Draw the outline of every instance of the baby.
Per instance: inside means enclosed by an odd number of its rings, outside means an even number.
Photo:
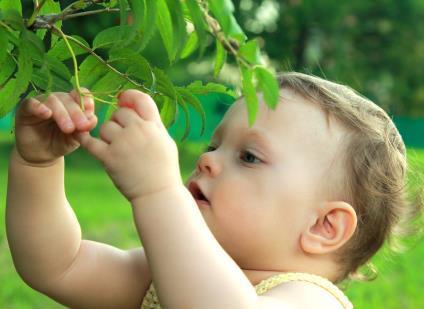
[[[135,90],[127,90],[119,96],[119,109],[102,125],[99,139],[88,134],[97,124],[92,98],[84,96],[85,111],[80,110],[78,93],[53,93],[44,101],[39,97],[23,101],[16,114],[16,144],[10,159],[7,205],[7,236],[16,270],[28,285],[67,306],[77,308],[195,308],[352,308],[351,303],[335,285],[356,273],[359,267],[367,262],[393,232],[410,206],[405,196],[406,166],[405,146],[391,119],[381,108],[344,86],[299,73],[280,74],[281,101],[273,111],[261,101],[256,121],[252,127],[248,126],[246,105],[242,97],[232,105],[215,131],[207,151],[200,156],[195,170],[184,185],[180,178],[177,147],[162,123],[156,105],[150,96]],[[101,161],[115,185],[131,204],[136,227],[143,247],[124,251],[106,244],[82,239],[79,223],[66,197],[64,187],[64,156],[80,146]]]

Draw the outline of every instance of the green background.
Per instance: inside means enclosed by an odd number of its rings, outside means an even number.
[[[113,185],[100,164],[80,149],[66,158],[66,164],[65,183],[67,196],[77,216],[81,226],[83,238],[104,242],[126,250],[141,245],[133,222],[130,206]],[[392,255],[386,250],[380,251],[373,260],[378,268],[379,275],[376,280],[368,283],[352,283],[347,290],[347,294],[357,308],[384,308],[388,309],[409,308],[424,308],[424,298],[422,294],[422,288],[424,284],[422,273],[424,266],[424,247],[421,239],[409,239],[408,251],[399,255]],[[5,200],[7,184],[7,173],[8,157],[13,144],[11,134],[0,133],[0,270],[0,308],[64,308],[58,304],[28,287],[20,278],[13,266],[5,233],[4,220]],[[193,168],[200,152],[204,149],[205,143],[193,141],[178,143],[180,154],[182,175],[185,180]],[[424,174],[424,149],[408,148],[408,156],[411,170]]]
[[[408,158],[411,170],[424,174],[424,82],[424,0],[365,0],[349,1],[327,0],[235,0],[235,16],[250,38],[256,38],[266,55],[267,61],[279,71],[293,70],[313,74],[351,86],[381,106],[392,116],[408,147]],[[139,246],[129,206],[117,191],[98,163],[80,150],[66,158],[66,185],[67,195],[80,221],[84,238],[102,241],[125,249]],[[393,256],[383,250],[374,259],[380,274],[377,280],[370,283],[353,283],[346,292],[357,308],[424,308],[424,275],[424,247],[422,239],[409,239],[409,250],[399,256]],[[0,308],[63,308],[52,301],[27,287],[19,277],[13,266],[5,235],[4,218],[8,158],[13,138],[8,132],[11,125],[11,114],[0,122]],[[214,44],[210,45],[201,59],[195,54],[172,67],[165,61],[166,57],[160,38],[156,35],[146,50],[145,57],[152,63],[165,69],[177,85],[185,85],[194,80],[213,81],[229,84],[237,81],[237,73],[231,58],[217,79],[212,78],[214,58]],[[187,176],[229,103],[228,99],[215,95],[201,99],[208,115],[205,136],[199,136],[199,116],[191,112],[192,129],[189,140],[179,145],[183,177]],[[90,42],[100,30],[120,23],[115,15],[104,15],[84,18],[64,23],[64,31],[68,34],[78,34]],[[182,115],[169,130],[177,141],[182,137],[184,120]],[[32,7],[32,1],[23,0],[26,17]],[[71,1],[61,1],[63,8]],[[416,186],[422,186],[422,182],[416,182]]]

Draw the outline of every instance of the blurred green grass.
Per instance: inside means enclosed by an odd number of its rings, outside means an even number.
[[[113,185],[99,163],[82,151],[79,150],[66,158],[66,172],[65,181],[67,196],[80,222],[84,238],[105,242],[123,249],[136,247],[140,244],[133,221],[129,205]],[[373,260],[379,271],[378,279],[369,283],[351,283],[346,293],[357,308],[424,308],[424,298],[422,291],[424,280],[422,273],[424,266],[424,246],[422,241],[415,240],[412,246],[408,251],[401,255],[390,257],[384,249]],[[4,224],[5,218],[5,203],[7,183],[7,169],[9,153],[12,147],[12,137],[8,134],[0,132],[0,287],[0,308],[64,308],[47,297],[34,291],[25,284],[14,269],[7,243]],[[183,179],[186,179],[195,164],[198,155],[205,145],[197,143],[188,142],[179,145]],[[408,149],[408,157],[412,170],[424,172],[424,149]]]

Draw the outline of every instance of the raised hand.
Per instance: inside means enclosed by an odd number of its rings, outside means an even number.
[[[80,106],[80,95],[75,91],[68,93],[59,92],[51,93],[44,101],[41,96],[28,99],[22,102],[16,113],[15,120],[15,127],[16,147],[19,155],[27,164],[40,166],[52,164],[56,159],[73,151],[79,147],[79,143],[73,134],[76,132],[83,132],[92,130],[97,125],[97,119],[94,113],[94,101],[88,96],[84,96],[84,102],[85,112],[83,112]],[[88,90],[84,89],[87,94]]]
[[[182,185],[178,161],[178,151],[175,143],[168,133],[162,122],[156,104],[150,96],[137,90],[127,90],[119,95],[119,109],[111,116],[111,120],[104,123],[100,129],[100,139],[94,138],[87,133],[81,133],[77,134],[79,141],[84,148],[103,163],[107,172],[116,186],[130,202],[139,197],[158,192],[174,186]]]

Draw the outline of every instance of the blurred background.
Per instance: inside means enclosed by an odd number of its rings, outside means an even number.
[[[234,0],[236,18],[249,37],[258,39],[264,52],[266,61],[278,71],[297,71],[317,75],[352,87],[385,109],[393,118],[408,148],[408,162],[410,166],[412,188],[419,189],[424,183],[418,179],[424,172],[424,50],[424,1],[420,0],[367,0],[347,1],[325,0],[318,1],[308,0]],[[98,163],[82,151],[78,151],[66,158],[66,182],[67,196],[76,213],[81,225],[84,238],[101,241],[125,249],[140,246],[129,206],[120,195]],[[385,249],[373,259],[379,273],[378,278],[370,283],[350,283],[346,292],[357,308],[424,308],[424,297],[421,292],[424,287],[424,246],[422,237],[407,239],[408,249],[402,255],[394,255]],[[63,307],[32,290],[23,283],[14,269],[5,235],[4,220],[8,159],[14,138],[11,132],[13,117],[12,112],[0,121],[0,308],[61,308]],[[232,87],[239,79],[237,70],[230,58],[217,79],[213,79],[214,47],[212,43],[200,59],[196,53],[172,67],[166,61],[165,51],[158,35],[154,36],[145,53],[145,57],[154,64],[165,69],[176,85],[185,85],[195,80],[222,82]],[[200,118],[195,112],[191,114],[191,131],[188,140],[180,141],[184,131],[184,117],[181,112],[176,123],[168,130],[178,143],[184,180],[194,167],[198,156],[205,148],[213,130],[232,101],[229,97],[215,94],[200,97],[207,114],[206,133],[200,136]],[[68,34],[78,34],[90,42],[101,29],[119,24],[118,14],[103,14],[66,21],[62,30]],[[33,1],[24,1],[24,14],[29,14]],[[72,1],[60,1],[63,8]],[[97,112],[102,115],[102,106]]]

